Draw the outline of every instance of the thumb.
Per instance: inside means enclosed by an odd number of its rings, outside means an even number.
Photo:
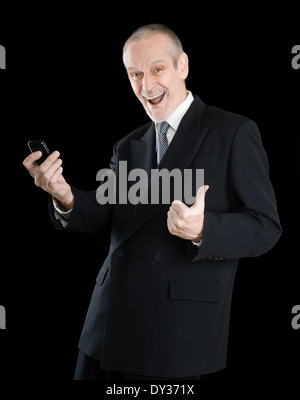
[[[203,208],[204,210],[205,196],[205,195],[209,187],[208,185],[204,185],[199,188],[197,192],[196,199],[195,203],[190,207],[192,208]]]

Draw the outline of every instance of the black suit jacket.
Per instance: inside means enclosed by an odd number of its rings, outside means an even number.
[[[206,196],[203,238],[200,250],[190,242],[171,235],[167,228],[168,204],[108,205],[101,206],[97,203],[95,192],[83,192],[73,187],[76,202],[67,228],[78,231],[99,234],[105,224],[111,224],[111,244],[109,252],[98,275],[80,341],[79,346],[89,356],[100,359],[103,369],[154,376],[177,377],[206,374],[225,367],[232,291],[239,258],[259,256],[272,248],[282,233],[276,209],[276,201],[270,180],[267,159],[256,123],[246,118],[205,104],[196,96],[183,118],[159,168],[204,169],[205,184],[210,186]],[[155,145],[155,131],[153,122],[149,122],[122,139],[115,145],[111,165],[117,176],[119,161],[127,161],[129,168],[141,168],[149,172],[154,165]],[[51,206],[52,219],[58,229],[62,227],[54,217]]]

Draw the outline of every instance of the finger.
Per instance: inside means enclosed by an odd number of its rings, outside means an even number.
[[[172,219],[168,219],[167,224],[168,229],[170,233],[171,234],[179,237],[185,239],[187,239],[187,235],[181,232],[181,230],[173,223]]]
[[[203,201],[206,193],[209,188],[209,186],[208,185],[204,185],[200,187],[197,192],[196,199],[196,203],[200,201]]]
[[[171,207],[170,209],[174,210],[178,215],[183,216],[188,211],[189,207],[185,204],[182,202],[178,200],[174,200],[171,205]]]
[[[169,217],[167,220],[167,227],[170,233],[173,234],[173,232],[170,219]]]
[[[177,232],[180,230],[185,223],[185,222],[184,218],[179,215],[174,209],[170,209],[168,213],[168,219],[170,226],[172,229],[172,233]]]
[[[190,207],[192,208],[201,207],[199,208],[203,207],[206,193],[209,188],[209,186],[208,185],[204,185],[199,188],[197,192],[196,199],[195,203]]]
[[[182,218],[182,213],[178,212],[178,210],[177,210],[172,206],[171,206],[168,213],[168,217],[172,222],[174,224],[177,222],[175,221],[182,220],[183,216]]]
[[[63,169],[61,166],[54,172],[54,173],[50,179],[49,182],[49,187],[51,187],[52,188],[60,177],[61,177]]]
[[[41,166],[37,168],[36,173],[34,176],[35,184],[36,186],[41,187],[45,190],[47,190],[49,182],[52,176],[55,172],[60,166],[63,160],[59,159],[58,159],[45,171],[43,171],[44,167],[43,165],[43,168],[41,163]]]
[[[49,155],[44,162],[40,165],[40,169],[42,173],[43,173],[48,170],[51,165],[57,160],[60,155],[61,154],[57,151],[55,151]]]
[[[29,169],[35,162],[36,161],[42,156],[42,152],[41,151],[37,151],[35,152],[34,152],[29,155],[24,159],[23,164],[25,167],[25,168]]]
[[[175,226],[174,219],[170,212],[168,214],[167,225],[169,232],[174,235],[175,234],[177,233],[177,228]]]
[[[43,173],[43,177],[42,178],[44,185],[46,185],[47,186],[49,181],[50,181],[57,170],[58,170],[62,163],[62,161],[61,159],[57,159],[56,161],[52,163],[50,167]]]

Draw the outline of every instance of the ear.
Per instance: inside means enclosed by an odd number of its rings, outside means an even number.
[[[184,52],[179,55],[177,63],[177,67],[181,76],[182,79],[185,80],[187,78],[189,70],[188,59],[188,57],[186,53]]]

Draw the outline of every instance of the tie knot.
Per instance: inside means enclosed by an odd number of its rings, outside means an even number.
[[[167,121],[161,121],[163,122],[158,122],[157,125],[157,131],[159,135],[165,135],[168,129],[169,125]]]

